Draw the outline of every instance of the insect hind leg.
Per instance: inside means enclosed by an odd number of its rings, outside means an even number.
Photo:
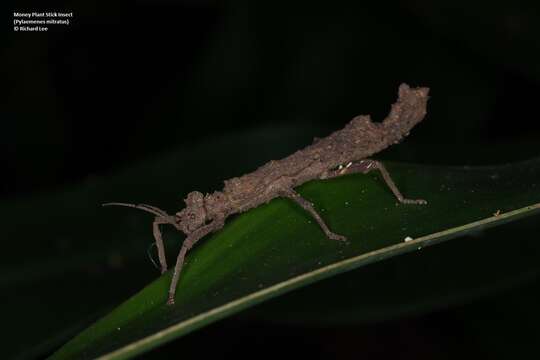
[[[379,170],[385,182],[399,202],[405,204],[419,204],[423,205],[428,203],[423,199],[409,199],[404,197],[392,179],[389,173],[383,164],[378,161],[370,159],[365,159],[355,162],[350,162],[346,165],[333,170],[327,171],[321,175],[320,179],[328,179],[337,177],[348,174],[359,173],[366,174],[374,170]]]

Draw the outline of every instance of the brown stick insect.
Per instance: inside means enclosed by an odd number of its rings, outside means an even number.
[[[186,254],[201,238],[222,228],[227,218],[231,215],[249,210],[278,197],[291,199],[312,215],[328,238],[334,240],[346,240],[345,236],[332,232],[310,202],[299,195],[293,188],[313,179],[328,179],[354,173],[367,173],[373,170],[379,170],[384,180],[400,203],[409,204],[427,204],[425,200],[404,198],[387,171],[381,163],[368,157],[402,140],[416,124],[425,117],[429,88],[411,88],[403,83],[399,88],[397,102],[392,105],[389,115],[380,123],[372,122],[370,116],[363,115],[355,117],[341,130],[335,132],[323,139],[315,139],[312,144],[281,160],[269,162],[251,173],[227,180],[223,190],[204,195],[197,191],[190,192],[185,200],[186,207],[172,216],[157,207],[143,204],[107,203],[102,205],[117,205],[137,208],[154,214],[153,231],[162,273],[168,271],[160,225],[169,224],[186,235],[177,259],[169,289],[167,305],[174,304],[176,288]]]

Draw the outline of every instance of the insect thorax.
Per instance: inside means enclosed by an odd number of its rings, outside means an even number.
[[[204,204],[204,199],[203,194],[197,191],[194,191],[189,193],[184,201],[186,205],[184,209],[176,213],[176,218],[179,223],[180,227],[185,234],[189,234],[200,227],[206,222],[207,218],[206,210]]]
[[[204,204],[206,211],[207,220],[212,220],[220,218],[226,218],[233,211],[233,207],[229,198],[224,193],[219,191],[216,191],[211,194],[206,194],[204,198]]]

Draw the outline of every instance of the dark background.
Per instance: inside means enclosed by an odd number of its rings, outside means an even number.
[[[355,115],[369,113],[378,121],[385,116],[401,82],[432,88],[427,120],[401,145],[381,155],[382,159],[444,165],[481,165],[518,161],[538,156],[540,127],[537,112],[540,89],[540,7],[537,2],[507,3],[454,1],[445,5],[431,1],[336,3],[327,2],[219,1],[192,1],[80,2],[19,2],[8,11],[7,24],[11,24],[11,11],[73,11],[70,26],[55,25],[47,33],[15,33],[6,25],[1,60],[4,90],[1,109],[0,155],[3,171],[0,198],[4,204],[16,204],[60,192],[97,179],[104,182],[111,174],[183,146],[188,148],[215,136],[253,130],[296,126],[306,130],[306,139],[340,128]],[[279,356],[286,346],[290,355],[331,358],[352,358],[361,353],[414,359],[463,353],[488,354],[492,343],[479,339],[487,330],[463,325],[479,323],[479,309],[495,308],[532,288],[516,287],[496,296],[486,296],[459,305],[368,324],[324,327],[250,320],[248,314],[221,322],[150,353],[155,357],[202,351],[220,357],[222,348],[229,357],[247,357],[263,348],[268,357]],[[216,163],[205,164],[208,174],[228,161],[215,154]],[[16,216],[40,216],[47,222],[47,208]],[[18,238],[30,247],[40,239]],[[524,341],[531,345],[537,335],[522,329],[531,339]],[[127,291],[115,295],[121,300],[131,293]],[[152,193],[140,197],[152,203]],[[179,203],[184,192],[170,203]]]

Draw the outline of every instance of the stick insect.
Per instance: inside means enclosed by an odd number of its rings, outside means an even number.
[[[176,261],[168,294],[167,305],[174,305],[176,288],[186,255],[191,248],[202,238],[222,228],[229,216],[249,210],[278,197],[288,198],[298,204],[314,218],[329,239],[342,241],[346,240],[345,236],[332,232],[310,202],[297,193],[294,188],[312,179],[329,179],[352,173],[360,173],[365,174],[373,170],[379,170],[385,182],[400,203],[409,204],[427,204],[424,199],[408,199],[403,196],[381,162],[367,158],[400,141],[425,117],[429,88],[411,88],[405,84],[400,84],[397,102],[392,105],[389,115],[380,123],[373,123],[369,115],[361,115],[354,118],[343,128],[322,139],[315,139],[312,144],[283,159],[266,163],[251,173],[224,181],[224,190],[204,195],[197,191],[190,192],[185,200],[185,208],[171,215],[156,207],[144,204],[107,203],[102,206],[114,205],[131,207],[154,214],[153,232],[162,274],[168,270],[160,226],[169,224],[186,235]]]

